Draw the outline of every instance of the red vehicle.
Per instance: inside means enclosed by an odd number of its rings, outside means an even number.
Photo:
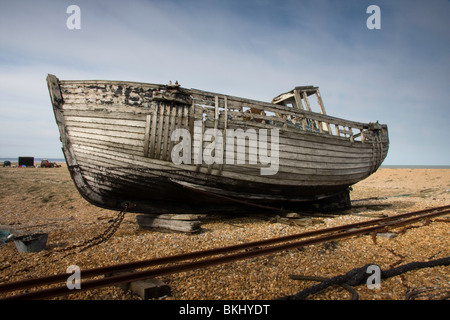
[[[41,163],[41,167],[50,168],[51,168],[55,167],[55,163],[51,162],[50,162],[46,159],[42,159]]]

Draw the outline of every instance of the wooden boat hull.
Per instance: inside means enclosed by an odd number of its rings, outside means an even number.
[[[358,123],[279,104],[267,103],[175,86],[116,81],[61,81],[49,74],[47,82],[68,168],[76,186],[85,199],[100,207],[119,210],[129,203],[129,211],[148,213],[231,213],[255,211],[281,207],[293,210],[307,206],[313,208],[319,203],[327,203],[340,208],[349,206],[348,188],[376,171],[387,155],[389,143],[387,125]],[[247,144],[240,148],[234,144],[230,158],[236,161],[228,161],[229,151],[224,143],[218,148],[218,138],[207,140],[205,135],[208,129],[222,134],[224,142],[227,132],[245,132]],[[174,149],[181,140],[173,139],[175,129],[184,129],[191,134],[190,153],[183,163],[176,163]],[[312,89],[319,97],[317,88],[302,87],[287,97],[305,102]],[[199,161],[200,156],[213,145],[214,162]],[[263,162],[262,150],[272,157],[273,163]],[[277,169],[267,175],[262,173],[272,165]],[[244,163],[238,163],[239,156],[244,157]],[[299,91],[304,97],[295,96]]]

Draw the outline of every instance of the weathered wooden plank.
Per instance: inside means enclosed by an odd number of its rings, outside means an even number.
[[[138,114],[147,114],[148,108],[144,108],[140,106],[136,106],[119,104],[112,104],[108,105],[104,104],[98,104],[93,101],[92,102],[76,103],[66,103],[62,106],[64,111],[82,111],[91,112],[93,111],[103,113],[117,113]]]
[[[309,135],[306,134],[300,135],[291,134],[290,132],[283,129],[283,130],[279,132],[279,143],[280,147],[285,147],[287,148],[291,146],[305,147],[309,147],[314,149],[349,152],[362,153],[364,154],[371,151],[371,144],[363,144],[357,141],[352,143],[349,138],[341,137],[339,142],[337,139],[327,139],[328,135],[319,136],[312,133]],[[242,127],[235,126],[228,128],[237,130],[242,129]],[[270,129],[267,133],[268,138],[270,139],[271,135]],[[259,129],[267,129],[262,124]],[[210,122],[206,121],[205,124],[209,126]],[[254,131],[258,134],[258,128]],[[248,141],[249,137],[246,137],[246,141]],[[246,127],[244,131],[245,134]]]
[[[121,144],[128,144],[131,146],[141,148],[143,154],[143,146],[144,142],[142,138],[138,140],[133,139],[129,139],[126,137],[120,137],[104,135],[92,134],[86,133],[82,131],[77,131],[76,128],[71,128],[70,131],[71,136],[89,139],[93,139],[94,138],[101,141],[116,143]]]
[[[134,127],[114,125],[104,124],[81,122],[76,121],[76,122],[71,121],[67,121],[67,126],[73,128],[71,127],[75,127],[81,129],[99,129],[103,130],[107,132],[122,132],[122,135],[126,135],[129,133],[134,134],[138,134],[142,136],[144,136],[145,130],[145,122],[143,127]]]
[[[119,120],[120,119],[125,121],[130,120],[133,124],[133,121],[140,121],[144,122],[147,114],[153,112],[148,110],[144,111],[145,110],[140,110],[140,112],[128,112],[122,109],[120,112],[97,111],[88,110],[68,109],[64,109],[64,116],[70,116],[86,118],[90,118],[95,122],[98,118],[100,122],[103,119],[115,120],[115,119]]]
[[[129,290],[133,291],[143,299],[145,300],[158,298],[171,295],[171,288],[161,280],[152,278],[153,279],[149,279],[134,281],[129,284]]]
[[[153,180],[159,176],[147,173],[142,176],[151,178],[145,180],[139,177],[135,171],[132,175],[127,169],[122,169],[119,167],[104,167],[98,166],[93,163],[85,162],[81,162],[81,167],[83,171],[83,175],[88,182],[93,182],[95,186],[94,187],[110,192],[116,192],[117,189],[129,190],[131,184],[134,188],[138,187],[147,190],[149,195],[155,194],[161,188],[160,184]],[[101,179],[96,178],[101,176]],[[112,182],[111,179],[115,179]]]
[[[94,148],[105,149],[121,153],[123,152],[132,154],[136,154],[143,153],[143,148],[138,147],[130,145],[127,143],[122,143],[100,140],[96,139],[96,137],[77,137],[73,136],[71,140],[73,144],[83,146],[93,147]]]
[[[172,220],[189,221],[197,221],[202,218],[203,218],[207,215],[204,214],[147,214],[145,215],[151,217],[155,218],[156,217],[162,219]]]
[[[100,125],[111,126],[119,126],[125,128],[129,127],[130,129],[141,128],[145,127],[146,115],[139,115],[139,120],[128,119],[124,119],[124,115],[117,119],[111,118],[111,114],[106,115],[103,117],[98,117],[98,113],[96,118],[90,115],[82,116],[73,116],[69,115],[65,112],[66,123],[71,123],[71,122],[75,123],[86,124]],[[151,113],[146,114],[151,116]]]
[[[134,132],[127,132],[125,136],[123,131],[107,129],[99,129],[83,127],[75,126],[68,126],[69,132],[76,132],[81,134],[95,136],[95,137],[110,138],[114,139],[115,138],[134,140],[141,141],[142,146],[144,137],[142,132],[138,133]]]
[[[359,172],[354,170],[348,171],[336,170],[331,177],[329,172],[323,170],[315,169],[311,171],[306,169],[291,168],[285,174],[282,169],[277,175],[261,178],[260,176],[258,167],[246,165],[224,165],[223,174],[226,176],[237,178],[242,181],[258,181],[262,182],[270,180],[274,183],[278,184],[289,183],[293,181],[296,181],[298,185],[304,185],[313,182],[318,185],[325,184],[323,183],[332,185],[337,183],[340,184],[343,178],[347,179],[351,179],[354,177],[359,177],[363,174],[367,174],[367,168],[363,169]],[[93,157],[97,155],[97,159],[100,161],[105,161],[105,159],[115,160],[115,162],[110,162],[119,166],[123,165],[127,166],[127,163],[136,165],[136,160],[132,161],[128,158],[124,157],[119,157],[114,154],[107,151],[104,151],[100,153],[96,151],[87,152],[90,157],[89,161],[93,161]],[[150,163],[140,163],[145,167],[152,167],[156,169],[161,169]],[[245,172],[245,176],[241,174]]]
[[[296,136],[294,139],[281,137],[280,140],[280,146],[283,147],[297,146],[303,148],[317,148],[321,150],[339,151],[346,152],[351,152],[350,158],[354,154],[362,153],[366,154],[371,152],[371,145],[356,145],[349,143],[347,147],[339,144],[334,140],[320,141],[320,138],[314,137],[314,140],[307,140],[305,135],[300,136]],[[104,134],[113,137],[118,137],[122,138],[123,135],[123,131],[109,131]],[[94,129],[92,131],[86,130],[92,133],[92,138],[96,139],[102,131]],[[141,138],[139,133],[134,135],[130,135],[129,138],[140,140]],[[80,131],[76,128],[73,128],[74,132]]]
[[[173,231],[185,232],[190,233],[199,232],[201,229],[201,221],[191,221],[179,220],[156,218],[151,216],[145,215],[136,215],[138,225],[143,228],[160,229],[165,229]]]
[[[372,158],[360,159],[355,159],[354,163],[349,162],[344,158],[340,161],[333,160],[334,162],[328,161],[329,157],[320,157],[308,155],[286,154],[281,153],[279,160],[280,172],[288,171],[289,172],[291,168],[298,169],[304,168],[309,169],[329,169],[337,171],[344,169],[355,169],[366,168],[368,164],[370,164]],[[115,151],[110,149],[106,150],[111,153],[116,152],[118,156],[126,157],[130,156],[130,153],[124,153],[123,150],[118,149]],[[264,166],[259,163],[254,165],[249,164],[248,161],[244,163],[247,164],[251,167],[259,169]],[[83,146],[77,147],[77,150],[82,150],[86,148]],[[161,170],[163,167],[159,167]]]
[[[341,156],[341,162],[336,155],[333,159],[327,156],[322,156],[312,155],[307,152],[305,154],[293,152],[286,152],[280,149],[279,158],[280,166],[286,166],[312,168],[322,168],[339,169],[360,168],[365,166],[364,163],[371,160],[373,156],[369,155],[367,157],[349,158],[345,156]],[[127,157],[132,154],[139,155],[139,150],[135,149],[129,149],[125,148],[121,145],[112,144],[108,146],[104,146],[102,141],[101,144],[94,144],[91,138],[84,141],[80,141],[84,144],[76,148],[83,149],[85,146],[93,148],[88,150],[98,149],[101,150],[103,149],[113,153]],[[250,148],[246,147],[244,156],[248,156]],[[237,159],[239,152],[235,152],[232,159]],[[78,144],[79,140],[75,140],[73,144]]]
[[[193,169],[191,165],[186,165],[182,164],[176,165],[171,162],[155,159],[150,159],[142,156],[142,152],[140,155],[129,153],[119,153],[114,151],[96,148],[84,145],[82,146],[78,145],[74,145],[74,150],[79,153],[83,153],[87,156],[97,157],[99,161],[97,164],[102,165],[103,160],[105,164],[109,158],[109,166],[120,166],[132,168],[140,168],[145,169],[145,168],[157,170],[184,170],[188,171]]]
[[[147,83],[138,82],[130,81],[124,81],[104,80],[59,80],[59,82],[62,87],[71,86],[71,87],[80,85],[85,86],[93,85],[100,86],[113,85],[125,87],[129,86],[134,87],[139,87],[144,89],[159,90],[166,87],[164,85]]]
[[[286,153],[286,154],[291,153],[295,155],[300,155],[304,154],[330,157],[341,157],[350,159],[353,158],[358,158],[371,156],[372,151],[371,146],[366,146],[363,148],[357,148],[353,145],[346,146],[329,144],[315,141],[300,141],[287,139],[282,137],[280,140],[280,150],[281,154]],[[84,136],[84,138],[89,139],[96,140],[100,139],[98,143],[101,144],[105,139],[98,135],[91,136]],[[245,155],[249,154],[248,146],[251,140],[252,139],[246,139],[246,151]],[[124,141],[120,136],[121,141],[113,139],[112,142],[119,142],[123,143],[130,142],[127,140]],[[257,144],[257,140],[252,142]],[[204,141],[204,145],[208,143]],[[237,151],[237,147],[235,144],[235,148]],[[224,146],[226,150],[226,143]],[[117,134],[118,137],[121,134]]]

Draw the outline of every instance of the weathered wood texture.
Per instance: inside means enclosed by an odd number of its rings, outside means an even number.
[[[227,189],[261,195],[260,199],[286,196],[284,187],[298,188],[297,196],[301,196],[308,189],[314,193],[341,190],[367,177],[376,170],[387,155],[389,143],[386,125],[361,123],[327,116],[317,87],[299,87],[274,99],[274,104],[193,89],[183,89],[179,87],[130,82],[110,81],[60,81],[49,75],[48,84],[63,144],[64,153],[80,190],[94,194],[96,199],[115,196],[122,199],[124,189],[131,188],[136,195],[136,199],[161,200],[177,200],[177,194],[172,194],[176,188],[163,193],[161,183],[175,179],[200,185]],[[221,132],[224,141],[228,130],[256,131],[257,136],[248,135],[244,149],[236,146],[231,154],[225,145],[222,149],[218,148],[220,140],[214,139],[200,141],[195,139],[196,134],[202,138],[208,128]],[[271,156],[272,130],[277,130],[279,137],[279,165],[276,175],[261,175],[261,170],[271,164],[261,162],[261,130],[267,130],[267,156]],[[175,164],[171,158],[174,145],[180,142],[170,140],[175,129],[187,129],[192,138],[190,163]],[[198,163],[198,152],[212,147],[216,162],[209,164],[204,162]],[[310,95],[316,95],[320,113],[310,111]],[[227,156],[231,159],[244,158],[245,163],[227,163]],[[251,156],[257,163],[250,163]]]
[[[170,217],[170,215],[152,216],[154,215],[147,214],[143,215],[136,215],[138,225],[142,228],[155,229],[188,233],[195,233],[201,231],[201,220],[192,220],[187,217],[181,217],[181,219],[177,219],[177,217]]]

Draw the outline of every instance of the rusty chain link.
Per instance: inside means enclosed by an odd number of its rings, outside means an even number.
[[[77,248],[81,248],[78,252],[81,252],[89,248],[108,240],[117,230],[120,226],[122,222],[129,207],[129,203],[126,203],[124,208],[113,221],[111,225],[101,234],[90,239],[86,240],[82,244],[77,244],[67,247],[50,251],[42,255],[45,257],[49,256],[57,252],[64,252],[72,250]],[[23,259],[19,259],[19,260],[1,267],[0,270],[1,271],[8,268],[13,264],[18,263]],[[27,266],[15,272],[17,274],[29,270],[30,266]],[[77,252],[70,252],[63,257],[66,257]],[[3,280],[1,277],[0,281]]]
[[[86,240],[80,244],[76,244],[68,247],[63,248],[60,250],[55,250],[58,252],[63,252],[72,250],[78,248],[82,248],[78,250],[80,252],[106,241],[113,235],[114,235],[117,230],[120,226],[122,222],[129,207],[129,203],[126,203],[124,208],[113,221],[111,225],[101,234],[90,239]]]

